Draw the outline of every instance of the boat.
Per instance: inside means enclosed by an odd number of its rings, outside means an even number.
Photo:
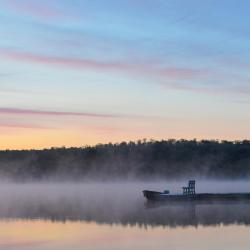
[[[208,203],[227,202],[250,202],[250,193],[196,193],[195,184],[195,180],[191,180],[188,182],[188,186],[184,187],[182,187],[183,193],[181,194],[172,194],[167,190],[162,192],[146,190],[143,190],[143,194],[145,198],[149,201],[162,201],[171,203],[188,202]]]

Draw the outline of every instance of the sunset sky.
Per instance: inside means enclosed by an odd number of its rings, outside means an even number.
[[[101,143],[135,140],[144,138],[153,139],[183,138],[188,139],[250,139],[250,1],[246,0],[106,0],[0,0],[0,149],[20,149],[79,146]]]

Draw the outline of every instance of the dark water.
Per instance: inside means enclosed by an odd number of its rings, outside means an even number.
[[[90,183],[80,184],[62,183],[54,184],[50,183],[30,184],[4,184],[0,185],[1,190],[0,195],[0,249],[70,249],[185,249],[250,249],[250,204],[241,202],[232,204],[208,204],[200,205],[196,204],[176,205],[154,204],[146,202],[142,195],[142,189],[162,190],[167,188],[174,192],[178,192],[185,183],[173,182],[167,184],[162,182],[152,183]],[[250,191],[250,182],[202,182],[198,183],[197,192],[229,192]]]

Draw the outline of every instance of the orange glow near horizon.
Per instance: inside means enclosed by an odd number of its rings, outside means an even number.
[[[82,147],[88,145],[93,146],[98,144],[113,143],[135,141],[145,139],[149,140],[154,139],[152,140],[185,139],[190,140],[195,139],[200,140],[204,139],[219,140],[242,140],[246,139],[245,137],[240,135],[232,137],[226,135],[226,132],[224,137],[219,135],[219,133],[212,133],[207,136],[200,135],[194,131],[189,131],[190,134],[188,136],[183,133],[173,132],[165,133],[162,131],[151,131],[151,133],[147,133],[147,131],[141,131],[137,133],[121,132],[112,132],[108,130],[100,129],[103,131],[95,131],[90,129],[80,130],[81,129],[71,130],[61,129],[59,130],[45,130],[47,131],[39,130],[31,130],[18,132],[16,131],[11,134],[1,134],[0,150],[12,150],[35,149],[42,149],[56,147]],[[152,134],[152,136],[147,136],[148,134]]]
[[[55,147],[80,147],[88,145],[92,146],[101,143],[118,143],[124,141],[136,141],[143,138],[156,140],[179,139],[195,139],[199,140],[203,139],[234,140],[242,140],[250,138],[250,133],[248,123],[243,123],[237,124],[233,121],[229,122],[232,126],[225,126],[226,121],[219,120],[211,124],[210,118],[202,119],[197,120],[193,118],[188,120],[183,118],[175,119],[144,117],[92,117],[88,118],[84,117],[63,117],[65,116],[53,117],[50,113],[45,115],[32,114],[32,118],[30,115],[10,114],[3,115],[10,122],[0,125],[0,150],[4,150],[40,149]],[[25,110],[26,113],[30,111]]]

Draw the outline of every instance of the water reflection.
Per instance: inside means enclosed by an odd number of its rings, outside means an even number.
[[[198,204],[192,203],[188,204],[175,205],[159,204],[147,204],[147,210],[151,210],[148,212],[146,216],[148,224],[168,226],[172,227],[179,226],[194,226],[196,227],[200,225],[205,226],[214,226],[224,224],[222,225],[239,224],[250,225],[250,204],[244,203],[239,203],[233,204],[229,203],[211,204]]]
[[[150,249],[173,249],[202,250],[219,249],[224,250],[233,249],[248,250],[250,245],[249,237],[250,227],[244,225],[250,225],[250,204],[243,203],[233,204],[189,204],[169,205],[162,203],[146,203],[141,192],[146,187],[141,185],[76,185],[26,184],[24,185],[5,185],[0,188],[0,249],[25,250],[76,250],[87,249],[96,250],[103,249],[107,250]],[[158,187],[160,191],[163,187]]]
[[[99,208],[93,209],[89,209],[83,206],[79,206],[74,208],[69,204],[62,204],[64,208],[59,211],[51,209],[48,207],[40,206],[35,209],[28,209],[17,214],[13,213],[1,214],[1,218],[28,219],[39,219],[64,222],[69,221],[74,221],[95,222],[101,224],[115,224],[135,226],[137,225],[145,227],[150,226],[162,226],[166,227],[187,226],[195,226],[202,225],[202,226],[239,224],[250,225],[250,205],[246,204],[230,204],[196,205],[194,204],[178,206],[164,205],[157,207],[148,207],[148,204],[144,207],[136,207],[132,210],[128,211],[115,211],[113,208],[110,212],[110,207],[102,207],[101,212]]]
[[[66,223],[37,220],[28,221],[22,220],[18,221],[12,221],[0,222],[0,249],[5,250],[9,249],[16,250],[80,250],[84,249],[89,250],[121,250],[138,249],[149,250],[154,249],[163,250],[167,249],[176,250],[186,249],[187,250],[209,250],[213,249],[228,250],[238,249],[239,250],[248,250],[250,242],[249,237],[250,228],[238,225],[210,227],[183,227],[170,228],[156,227],[144,228],[116,225],[113,226],[93,223],[67,221]]]

